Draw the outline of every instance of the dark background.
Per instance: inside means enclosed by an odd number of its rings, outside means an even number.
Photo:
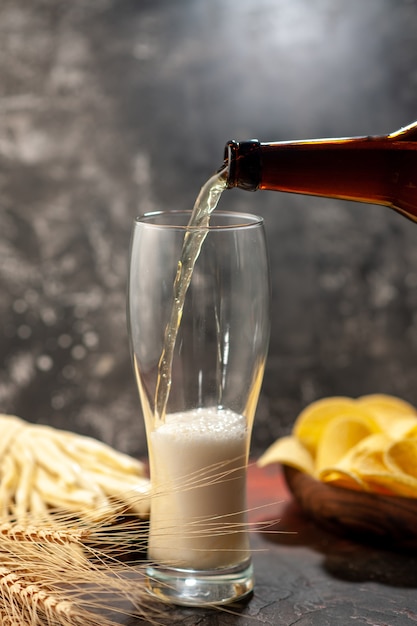
[[[417,1],[410,0],[36,0],[0,0],[0,411],[16,414],[28,420],[90,434],[130,454],[146,455],[144,431],[130,360],[125,317],[125,292],[131,224],[134,216],[155,209],[191,208],[200,187],[221,164],[225,141],[256,137],[262,141],[387,133],[417,119]],[[253,438],[253,454],[259,454],[274,439],[289,430],[300,408],[318,397],[337,394],[393,393],[417,404],[417,226],[386,208],[266,192],[249,193],[236,190],[224,193],[220,207],[259,213],[265,218],[272,268],[273,290],[273,319],[270,352]]]

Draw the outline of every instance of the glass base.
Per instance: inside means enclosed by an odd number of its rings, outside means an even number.
[[[238,566],[216,570],[202,570],[184,569],[161,566],[147,566],[147,588],[148,592],[162,601],[183,606],[194,606],[221,605],[235,602],[243,598],[252,592],[254,585],[253,568],[249,559]]]

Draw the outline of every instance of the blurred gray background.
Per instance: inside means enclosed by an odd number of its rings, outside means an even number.
[[[136,215],[155,209],[191,208],[200,187],[221,164],[226,140],[257,137],[261,141],[387,133],[417,119],[417,1],[411,0],[54,0],[0,0],[0,411],[94,436],[130,454],[145,456],[146,445],[138,397],[131,367],[125,317],[125,294],[131,222]],[[266,192],[249,193],[235,190],[223,194],[221,208],[259,213],[265,218],[272,267],[273,319],[270,352],[255,427],[252,453],[257,455],[278,436],[289,431],[299,409],[318,397],[337,394],[356,396],[376,392],[393,393],[417,404],[417,226],[386,208]]]

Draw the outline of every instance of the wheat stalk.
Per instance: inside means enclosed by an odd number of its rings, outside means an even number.
[[[91,530],[84,528],[79,528],[75,527],[68,529],[59,529],[52,527],[37,527],[33,525],[24,526],[18,523],[5,522],[0,525],[0,537],[16,541],[27,542],[48,543],[61,545],[72,544],[79,544],[85,541],[91,534]]]
[[[130,580],[127,575],[132,568],[111,556],[111,547],[108,555],[101,547],[92,548],[84,547],[83,557],[74,559],[68,551],[68,543],[62,543],[62,531],[57,531],[57,535],[32,532],[25,534],[20,527],[17,533],[12,532],[13,523],[9,522],[12,531],[0,536],[0,580],[1,624],[14,624],[36,626],[111,626],[121,623],[102,616],[104,612],[142,615],[148,619],[158,614],[157,608],[153,609],[143,584],[138,586],[138,576]],[[123,610],[112,605],[112,601],[118,604],[123,601],[128,606]],[[80,534],[76,530],[73,544],[78,545]],[[34,540],[37,534],[42,541],[46,535],[47,542],[39,543]],[[144,572],[145,565],[139,565],[139,575]],[[111,546],[111,534],[106,538]],[[55,541],[58,535],[60,542]],[[83,529],[82,536],[86,536]],[[51,537],[55,540],[50,543]]]
[[[11,617],[16,620],[18,618],[30,617],[30,623],[34,623],[38,613],[38,611],[48,617],[62,623],[68,622],[71,617],[73,607],[70,601],[55,596],[50,590],[44,589],[35,583],[27,582],[21,575],[14,572],[9,568],[4,566],[0,566],[0,591],[2,599],[6,606],[11,609]]]

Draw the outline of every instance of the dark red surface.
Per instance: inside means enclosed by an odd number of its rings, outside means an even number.
[[[265,511],[265,507],[271,508],[274,502],[279,510],[285,506],[292,498],[282,473],[278,465],[270,465],[264,468],[258,467],[255,461],[251,461],[248,468],[248,479],[247,477],[249,515],[250,520],[255,520],[262,516],[262,511]]]

